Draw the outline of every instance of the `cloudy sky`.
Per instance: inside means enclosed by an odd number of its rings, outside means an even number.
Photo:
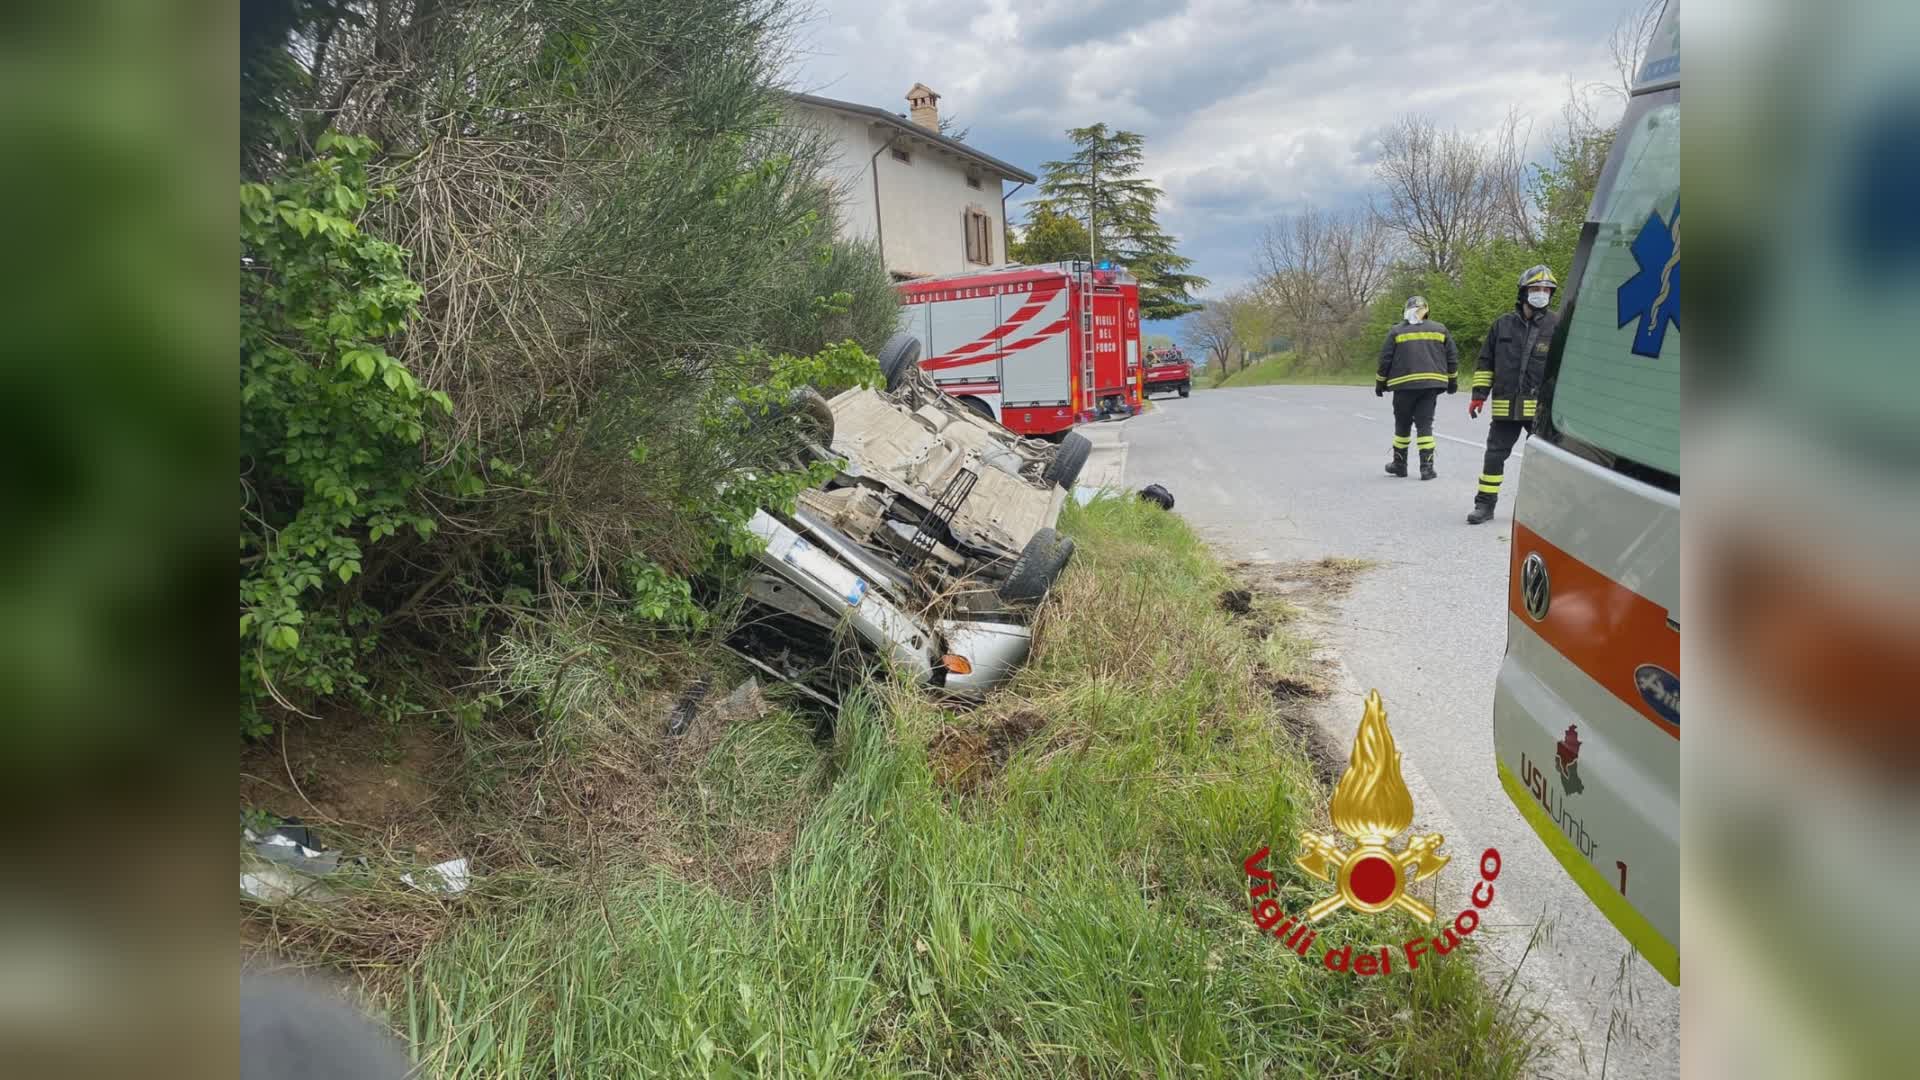
[[[1369,190],[1371,150],[1377,131],[1403,113],[1418,112],[1466,130],[1490,130],[1514,104],[1533,113],[1536,150],[1557,118],[1570,79],[1582,84],[1614,78],[1605,39],[1636,0],[1410,0],[1394,3],[1365,0],[962,0],[815,0],[819,15],[808,25],[793,78],[797,89],[904,112],[906,88],[923,81],[943,95],[941,108],[971,130],[970,144],[1038,174],[1044,161],[1066,156],[1065,129],[1102,121],[1146,136],[1147,171],[1167,192],[1161,219],[1217,291],[1246,280],[1254,240],[1266,222],[1305,205],[1340,206],[1363,202]]]

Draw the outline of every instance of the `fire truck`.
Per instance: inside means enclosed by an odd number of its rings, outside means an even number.
[[[1137,279],[1110,264],[1079,261],[1032,266],[1015,266],[909,281],[898,286],[902,307],[899,327],[924,343],[920,365],[943,391],[1012,431],[1034,437],[1058,437],[1077,424],[1140,412],[1144,389]]]
[[[1149,350],[1147,355],[1144,392],[1148,394],[1155,392],[1177,392],[1180,397],[1189,397],[1191,390],[1192,365],[1177,345],[1166,348]]]

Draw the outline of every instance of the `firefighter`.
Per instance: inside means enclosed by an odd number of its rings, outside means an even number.
[[[1535,265],[1522,273],[1518,281],[1515,308],[1499,316],[1491,326],[1481,349],[1473,379],[1469,416],[1474,419],[1491,398],[1491,422],[1474,506],[1466,520],[1470,524],[1481,524],[1493,518],[1508,456],[1523,432],[1532,433],[1537,410],[1537,397],[1543,378],[1547,354],[1560,315],[1550,307],[1558,285],[1549,266]]]
[[[1404,322],[1389,329],[1380,352],[1375,388],[1377,397],[1392,389],[1395,425],[1392,458],[1384,469],[1390,476],[1407,477],[1408,450],[1417,426],[1421,480],[1436,479],[1433,421],[1437,397],[1443,388],[1449,394],[1457,392],[1458,348],[1444,325],[1426,318],[1429,308],[1424,297],[1409,296],[1403,312]]]

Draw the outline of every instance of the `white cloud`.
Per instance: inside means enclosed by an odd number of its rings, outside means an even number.
[[[1147,139],[1147,172],[1168,192],[1163,221],[1197,263],[1196,271],[1224,283],[1244,279],[1254,237],[1265,221],[1308,203],[1335,206],[1360,203],[1370,185],[1369,142],[1385,124],[1412,110],[1470,131],[1490,131],[1514,105],[1532,114],[1537,142],[1556,121],[1569,84],[1612,81],[1605,37],[1636,0],[1517,4],[1501,1],[1410,0],[1406,3],[1245,0],[952,0],[940,5],[905,5],[877,0],[824,0],[794,78],[801,88],[904,112],[905,89],[919,80],[943,93],[942,111],[959,117],[981,149],[1039,173],[1042,162],[1066,153],[1065,128],[1098,122],[1141,132]]]

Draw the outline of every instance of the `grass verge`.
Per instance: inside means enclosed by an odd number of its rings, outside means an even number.
[[[1295,355],[1289,352],[1273,355],[1230,375],[1215,385],[1219,387],[1233,387],[1286,384],[1329,385],[1373,385],[1374,373],[1368,370],[1325,373],[1299,371],[1295,369]]]
[[[1320,817],[1325,800],[1297,738],[1275,719],[1268,665],[1301,666],[1312,649],[1277,608],[1257,639],[1219,605],[1233,583],[1181,520],[1128,498],[1070,508],[1062,526],[1079,540],[1079,557],[1042,615],[1033,663],[986,706],[957,714],[906,688],[879,686],[848,703],[818,772],[804,765],[799,720],[777,710],[736,729],[660,808],[686,835],[738,836],[741,815],[773,814],[796,826],[790,853],[743,890],[646,859],[528,887],[447,929],[386,994],[391,1016],[431,1075],[963,1075],[1511,1076],[1524,1074],[1535,1035],[1528,1020],[1492,996],[1461,956],[1390,977],[1355,979],[1294,956],[1249,921],[1242,859],[1267,844],[1283,907],[1299,912],[1325,888],[1289,869],[1293,836]],[[1372,945],[1414,937],[1413,928],[1347,919],[1329,924],[1316,945]]]

